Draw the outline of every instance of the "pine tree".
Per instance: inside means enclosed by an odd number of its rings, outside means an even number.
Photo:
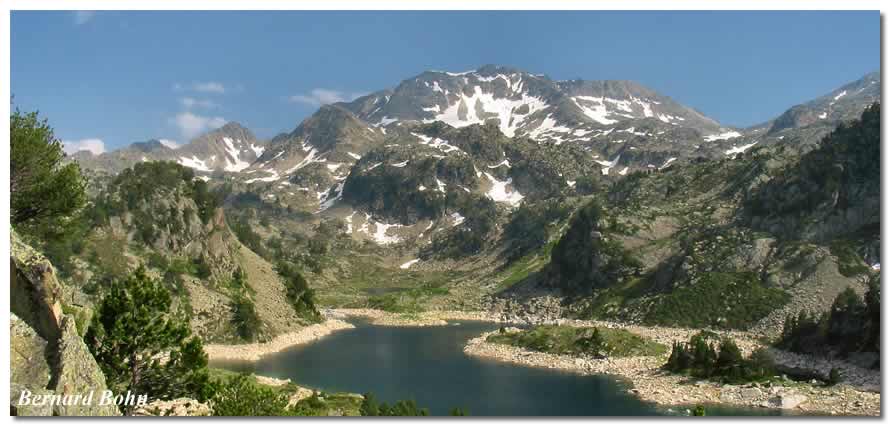
[[[362,403],[360,407],[360,416],[376,416],[380,415],[380,409],[374,396],[372,393],[365,393]]]
[[[10,116],[10,223],[20,231],[45,241],[62,236],[69,232],[69,227],[76,222],[77,214],[86,202],[85,183],[78,165],[72,162],[65,164],[61,142],[55,138],[54,132],[45,119],[40,121],[36,112],[23,113],[17,110]]]
[[[163,285],[147,276],[144,267],[140,267],[124,280],[114,280],[98,306],[96,314],[84,339],[105,374],[109,389],[117,393],[132,392],[136,394],[146,394],[150,400],[190,397],[203,401],[212,395],[207,366],[207,358],[200,339],[191,336],[187,323],[170,315],[171,296]],[[126,415],[132,414],[133,406],[123,407]]]

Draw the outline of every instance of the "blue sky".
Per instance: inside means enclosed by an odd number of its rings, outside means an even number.
[[[182,143],[196,134],[227,120],[238,121],[264,138],[293,129],[322,103],[390,87],[427,69],[465,71],[489,63],[512,66],[556,79],[632,79],[699,110],[727,125],[748,126],[770,119],[792,105],[818,96],[880,68],[880,12],[280,12],[11,12],[11,88],[17,108],[41,111],[62,139],[112,149],[140,140],[163,138]]]

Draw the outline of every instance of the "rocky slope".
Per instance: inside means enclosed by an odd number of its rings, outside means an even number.
[[[116,406],[100,405],[99,396],[95,396],[89,405],[19,405],[20,396],[25,392],[37,395],[87,395],[90,391],[98,395],[107,390],[104,375],[79,334],[77,321],[81,318],[74,314],[65,314],[63,308],[62,290],[53,267],[45,258],[22,241],[15,232],[11,231],[10,343],[10,407],[13,415],[26,416],[111,416],[120,414]],[[84,311],[82,307],[71,306],[69,310],[76,312]]]

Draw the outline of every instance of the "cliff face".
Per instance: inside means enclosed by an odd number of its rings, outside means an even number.
[[[25,416],[111,416],[120,414],[115,405],[100,406],[98,396],[107,389],[105,379],[98,365],[78,333],[74,317],[63,313],[60,299],[61,289],[53,267],[47,259],[22,241],[15,232],[11,230],[11,275],[10,368],[10,415]],[[90,405],[57,405],[53,406],[19,405],[20,396],[26,391],[34,395],[85,395],[92,391],[94,395]]]

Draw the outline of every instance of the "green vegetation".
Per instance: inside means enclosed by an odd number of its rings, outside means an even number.
[[[321,321],[321,315],[315,305],[315,293],[309,286],[306,280],[297,268],[288,262],[281,261],[276,264],[276,270],[283,281],[287,291],[286,296],[297,315],[310,321],[316,323]]]
[[[396,313],[416,313],[424,310],[423,303],[431,297],[445,295],[449,294],[449,289],[442,287],[437,287],[427,284],[420,287],[400,291],[387,294],[369,297],[367,305],[371,308]]]
[[[289,400],[287,395],[272,388],[258,385],[247,375],[242,374],[233,376],[226,380],[217,381],[213,384],[217,391],[210,400],[213,407],[213,415],[218,416],[282,416],[287,415],[287,405]]]
[[[855,250],[851,242],[844,240],[835,240],[829,246],[832,255],[837,256],[838,267],[838,271],[843,275],[847,277],[855,277],[861,275],[866,275],[870,272],[870,268],[866,265],[861,256]]]
[[[645,315],[644,322],[650,324],[677,326],[691,328],[697,327],[744,328],[764,317],[774,310],[784,306],[791,297],[782,290],[764,286],[753,272],[712,272],[702,274],[700,281],[693,285],[684,286],[662,295]]]
[[[619,242],[605,234],[606,215],[598,200],[594,199],[574,213],[569,228],[553,249],[551,255],[551,269],[555,281],[560,288],[571,293],[586,293],[592,290],[611,286],[631,276],[639,274],[642,268],[641,262],[621,246]]]
[[[215,392],[210,401],[213,407],[213,416],[302,416],[359,415],[359,408],[362,398],[356,394],[317,392],[289,406],[291,397],[300,387],[291,383],[280,386],[269,385],[258,383],[255,376],[215,369],[211,371],[214,377],[213,384]]]
[[[548,243],[538,250],[510,263],[499,275],[500,282],[496,290],[502,290],[508,288],[521,281],[527,278],[532,274],[541,270],[548,264],[550,259],[552,250],[557,241],[553,240]]]
[[[775,373],[770,357],[762,350],[752,353],[750,357],[745,358],[736,344],[731,338],[726,337],[721,339],[715,333],[703,331],[691,337],[688,343],[675,342],[668,360],[663,368],[669,371],[694,377],[721,381],[725,383],[743,383],[766,380],[772,377]],[[715,343],[719,340],[719,348]]]
[[[509,262],[520,258],[544,246],[549,240],[559,222],[568,217],[571,212],[570,206],[560,199],[552,199],[533,204],[523,204],[511,214],[510,219],[504,229],[504,237],[510,240],[510,247],[507,256]]]
[[[262,332],[262,323],[256,311],[255,305],[248,295],[242,292],[234,296],[231,303],[232,315],[232,322],[239,337],[244,340],[249,341],[253,341],[259,338]]]
[[[656,356],[667,352],[666,346],[622,329],[592,328],[583,328],[567,326],[544,325],[517,332],[501,332],[492,334],[487,338],[488,342],[506,344],[521,347],[537,351],[558,354],[582,354],[596,356],[621,357],[640,356]]]
[[[125,279],[113,281],[99,304],[84,340],[104,373],[109,389],[118,394],[130,391],[136,394],[146,394],[155,399],[169,400],[181,397],[189,397],[204,401],[212,394],[207,366],[207,359],[201,340],[191,336],[187,323],[169,315],[171,300],[169,292],[159,283],[146,275],[144,267],[140,267]],[[122,410],[128,415],[132,413],[133,406],[122,406]],[[166,360],[159,356],[168,353]]]
[[[429,411],[425,408],[419,408],[414,400],[403,400],[397,401],[394,405],[390,406],[385,402],[378,404],[373,394],[366,393],[360,408],[360,414],[363,416],[429,416]]]
[[[22,234],[33,237],[41,241],[58,238],[71,232],[70,228],[78,219],[77,215],[86,202],[85,183],[77,163],[65,163],[61,142],[55,138],[54,132],[45,119],[40,121],[36,112],[24,113],[17,110],[10,117],[10,223]]]
[[[781,223],[784,234],[792,236],[805,226],[815,221],[822,221],[825,215],[843,214],[844,210],[861,204],[866,200],[880,196],[881,106],[878,102],[865,109],[860,119],[841,124],[821,141],[817,148],[804,154],[799,161],[781,170],[778,175],[757,190],[756,194],[746,198],[745,209],[748,216],[754,218],[765,218]],[[858,231],[855,229],[844,229],[845,233]],[[863,227],[873,226],[877,223],[865,223]],[[879,223],[879,215],[875,215],[875,222]]]
[[[850,287],[837,296],[829,312],[818,315],[801,312],[795,317],[789,316],[785,320],[781,337],[776,343],[777,347],[798,353],[811,354],[824,357],[835,354],[844,357],[855,352],[867,352],[880,353],[880,324],[881,320],[880,293],[880,276],[873,276],[869,282],[869,288],[863,301]]]
[[[263,245],[261,236],[255,232],[246,218],[243,217],[238,220],[229,220],[228,225],[240,242],[258,255],[268,260],[270,258],[270,254]]]
[[[423,252],[425,257],[437,257],[457,259],[470,255],[477,254],[487,247],[489,234],[496,228],[498,211],[496,205],[491,199],[475,194],[466,194],[462,192],[449,192],[449,197],[455,197],[453,204],[456,205],[455,211],[460,211],[465,218],[463,223],[448,230],[433,234],[432,242]]]

